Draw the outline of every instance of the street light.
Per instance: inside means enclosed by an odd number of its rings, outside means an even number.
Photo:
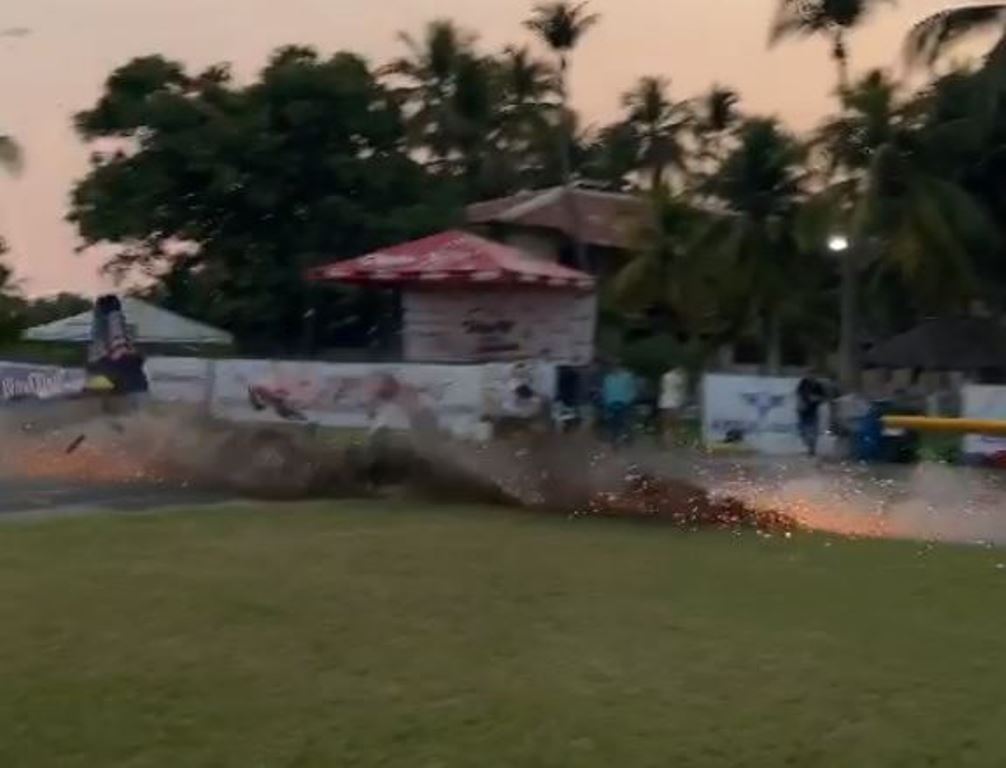
[[[839,375],[842,387],[847,391],[857,389],[859,384],[857,339],[858,335],[857,310],[857,277],[853,254],[849,237],[845,234],[835,233],[828,238],[827,247],[829,251],[839,257],[840,289],[840,331],[839,354]]]
[[[848,239],[845,235],[835,234],[830,237],[827,244],[830,251],[836,253],[842,253],[848,250],[850,244]]]

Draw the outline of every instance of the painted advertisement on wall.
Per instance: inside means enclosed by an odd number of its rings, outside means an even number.
[[[85,375],[83,369],[76,369],[8,362],[0,362],[0,401],[13,401],[28,398],[50,398],[83,390]]]
[[[805,452],[798,433],[796,390],[800,379],[787,377],[767,377],[719,374],[709,374],[703,378],[703,437],[706,444],[723,443],[730,436],[739,436],[743,444],[761,453],[781,455],[795,455]],[[826,414],[822,412],[822,424],[827,423]]]
[[[215,415],[236,420],[306,422],[332,427],[356,429],[371,429],[377,420],[391,429],[406,429],[417,414],[429,416],[441,427],[457,434],[470,434],[478,431],[482,408],[482,374],[480,366],[431,366],[382,364],[335,364],[257,360],[223,360],[215,364],[212,404]]]
[[[407,291],[404,296],[404,349],[406,359],[415,362],[429,361],[467,363],[534,359],[569,365],[586,365],[592,361],[597,298],[593,295],[539,290],[518,291]]]
[[[962,416],[969,419],[1006,420],[1006,386],[986,385],[965,385],[961,391],[961,402]],[[1006,452],[1006,438],[980,435],[966,435],[963,440],[963,452],[968,455],[977,456],[993,456]]]

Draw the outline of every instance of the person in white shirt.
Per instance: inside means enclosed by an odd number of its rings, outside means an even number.
[[[661,417],[661,435],[666,442],[673,437],[673,433],[678,423],[687,399],[687,379],[685,373],[677,368],[671,368],[661,378],[660,393],[658,405]]]

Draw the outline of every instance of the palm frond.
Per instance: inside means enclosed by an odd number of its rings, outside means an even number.
[[[600,21],[601,15],[587,12],[588,2],[582,2],[573,4],[563,1],[537,4],[531,17],[523,25],[543,40],[549,47],[560,53],[565,53],[575,48],[582,36]]]
[[[904,54],[907,62],[911,65],[927,64],[932,65],[950,46],[968,36],[994,29],[1001,28],[1006,20],[1006,3],[991,3],[950,9],[932,15],[916,24],[907,35],[904,47]]]
[[[821,14],[817,12],[812,4],[808,4],[805,0],[780,0],[769,31],[769,45],[773,46],[790,37],[815,34],[826,28]]]
[[[870,13],[883,4],[893,4],[896,0],[779,0],[775,16],[770,26],[768,45],[772,46],[787,38],[798,36],[802,37],[824,34],[833,34],[856,27],[864,21]]]
[[[612,295],[619,307],[626,310],[641,310],[658,303],[665,297],[660,294],[664,282],[660,261],[653,249],[648,249],[640,252],[621,268],[616,275],[612,284]]]

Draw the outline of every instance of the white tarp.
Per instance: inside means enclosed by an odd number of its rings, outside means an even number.
[[[703,410],[703,437],[706,444],[723,442],[729,433],[735,431],[743,434],[743,445],[762,453],[781,455],[796,455],[805,451],[799,437],[797,415],[796,392],[799,379],[791,377],[767,377],[719,374],[707,374],[703,380],[702,400]],[[822,408],[821,425],[827,424],[827,414]]]
[[[129,329],[137,343],[144,344],[227,345],[234,341],[230,333],[187,318],[131,297],[126,297],[121,300]],[[23,339],[31,341],[86,343],[91,340],[92,311],[83,313],[29,329],[24,332]]]
[[[488,290],[411,290],[404,293],[403,341],[406,359],[414,362],[431,361],[454,363],[471,363],[495,361],[540,360],[569,365],[583,365],[591,363],[596,319],[596,295],[538,290],[500,291]]]
[[[972,419],[1006,420],[1006,386],[986,385],[965,385],[961,391],[962,417]],[[968,455],[981,455],[990,456],[1006,451],[1006,438],[977,435],[965,435],[963,442],[963,452]]]

